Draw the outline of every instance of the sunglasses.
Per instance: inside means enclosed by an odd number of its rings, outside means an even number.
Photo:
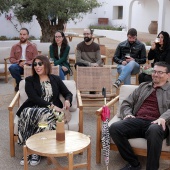
[[[38,66],[42,66],[43,64],[43,62],[34,62],[33,65],[35,68],[38,64]]]

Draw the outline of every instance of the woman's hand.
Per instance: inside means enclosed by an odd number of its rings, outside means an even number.
[[[56,106],[54,106],[53,109],[58,112],[62,112],[62,109]]]
[[[70,101],[69,100],[65,100],[64,105],[64,109],[69,109],[70,107]]]
[[[151,50],[155,50],[156,46],[155,42],[152,42],[151,46]]]
[[[67,67],[63,66],[62,67],[63,72],[64,71],[68,71]]]

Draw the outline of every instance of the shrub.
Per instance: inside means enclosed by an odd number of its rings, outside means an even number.
[[[151,42],[148,41],[144,43],[148,46],[151,46]]]
[[[5,36],[0,36],[0,40],[3,41],[7,40],[9,39]]]
[[[98,29],[109,30],[113,30],[122,31],[122,27],[116,27],[109,25],[90,25],[89,28],[92,29]]]

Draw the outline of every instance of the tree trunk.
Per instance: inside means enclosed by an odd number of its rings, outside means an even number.
[[[54,35],[57,30],[63,30],[64,28],[63,23],[64,25],[64,21],[59,19],[58,22],[58,24],[56,25],[51,25],[50,21],[48,20],[40,20],[38,17],[37,19],[39,23],[41,28],[42,36],[40,40],[42,42],[52,42]]]

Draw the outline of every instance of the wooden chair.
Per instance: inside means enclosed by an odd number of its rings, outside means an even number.
[[[80,92],[82,98],[83,104],[83,106],[89,106],[94,107],[99,106],[99,101],[104,101],[102,93],[102,88],[105,87],[107,91],[106,98],[107,96],[107,100],[111,100],[112,99],[116,96],[114,92],[113,94],[112,83],[112,81],[111,68],[105,67],[77,67],[77,78],[76,85],[77,83],[77,88]],[[89,94],[91,91],[96,93],[94,94]]]
[[[71,92],[73,95],[72,106],[70,107],[70,111],[72,115],[72,117],[68,124],[65,124],[65,129],[74,131],[78,131],[82,133],[83,133],[83,107],[82,103],[81,96],[77,91],[76,89],[76,85],[75,81],[71,80],[65,80],[63,81],[67,87]],[[18,104],[18,102],[20,107],[27,98],[27,96],[25,92],[25,80],[20,81],[19,90],[14,97],[12,101],[8,107],[9,113],[9,122],[10,140],[10,153],[11,157],[15,156],[15,142],[17,142],[18,136],[18,130],[17,117],[15,116],[14,109]],[[61,96],[60,95],[60,99],[63,103],[64,102],[64,98]],[[14,116],[15,118],[15,123],[14,120]]]
[[[9,69],[8,69],[11,64],[10,65],[9,58],[11,48],[9,47],[0,47],[0,76],[6,77],[5,78],[5,82],[8,83],[8,77],[10,74]]]
[[[120,106],[123,100],[139,86],[135,85],[122,85],[120,88],[120,92],[119,96],[116,97],[110,101],[106,104],[109,107],[117,107],[118,104]],[[96,147],[96,163],[101,163],[101,151],[102,147],[101,136],[102,124],[101,115],[102,111],[102,107],[96,111],[97,119],[97,128]],[[136,154],[142,156],[147,156],[147,141],[143,138],[135,138],[133,139],[129,139],[129,141],[135,153]],[[162,159],[165,159],[170,160],[170,146],[167,146],[166,143],[166,138],[163,142],[161,156]],[[116,109],[114,109],[113,118],[112,116],[109,122],[109,126],[114,122],[119,121],[121,120],[120,115],[120,108],[118,107],[117,111],[115,111]],[[112,140],[111,139],[110,149],[116,151],[118,150],[116,146]]]
[[[24,78],[25,78],[32,75],[32,67],[30,66],[24,65]],[[52,74],[57,75],[59,75],[59,66],[52,66]]]

